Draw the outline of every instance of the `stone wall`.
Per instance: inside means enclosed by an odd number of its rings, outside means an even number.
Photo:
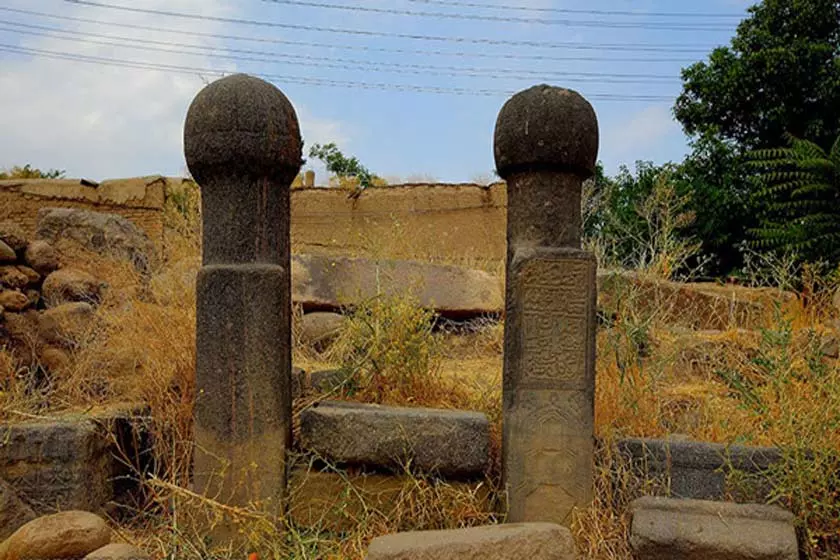
[[[355,197],[348,190],[322,188],[297,189],[292,192],[291,219],[291,234],[294,253],[364,256],[373,255],[394,258],[448,260],[502,260],[505,254],[506,190],[504,183],[486,187],[470,184],[415,184],[368,188]]]
[[[80,180],[0,180],[0,220],[11,220],[20,226],[28,236],[35,236],[38,209],[50,207],[76,208],[118,214],[130,220],[146,232],[157,245],[163,239],[163,209],[167,182],[181,180],[153,176],[137,178],[109,180],[98,183],[83,184]]]

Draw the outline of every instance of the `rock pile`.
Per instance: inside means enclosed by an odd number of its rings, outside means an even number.
[[[95,306],[101,301],[106,285],[86,272],[69,268],[61,268],[59,257],[52,245],[42,240],[28,240],[19,227],[10,222],[0,222],[0,347],[10,351],[19,367],[42,368],[55,372],[69,361],[68,351],[76,346],[92,318]]]

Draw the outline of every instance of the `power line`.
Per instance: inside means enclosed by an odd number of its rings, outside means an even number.
[[[455,0],[409,0],[407,1],[418,3],[451,7],[462,7],[503,10],[536,13],[552,13],[575,14],[607,16],[656,17],[690,18],[697,17],[720,18],[744,18],[743,14],[729,13],[668,12],[647,12],[612,10],[579,9],[523,6],[510,6],[459,1]]]
[[[455,87],[420,86],[411,84],[399,84],[375,82],[365,82],[263,73],[253,73],[251,74],[275,82],[308,85],[318,85],[377,90],[465,95],[498,96],[510,96],[516,91],[510,90],[478,89]],[[72,54],[42,49],[37,49],[4,44],[0,44],[0,51],[37,57],[84,62],[90,64],[163,71],[195,75],[207,74],[212,75],[226,75],[225,71],[216,69],[200,68],[178,65],[119,59],[87,55]],[[596,93],[586,95],[590,100],[611,101],[671,101],[672,97],[656,95],[637,95]]]
[[[492,22],[512,24],[528,24],[551,25],[572,27],[617,28],[627,28],[684,31],[729,31],[731,27],[711,24],[699,25],[691,25],[660,23],[636,22],[614,22],[591,20],[549,19],[509,16],[497,16],[489,15],[409,10],[363,6],[354,6],[311,0],[262,0],[271,3],[314,8],[382,14],[403,16]],[[66,0],[72,2],[76,0]]]
[[[299,55],[242,49],[218,48],[202,45],[146,39],[129,39],[113,36],[50,28],[42,26],[0,20],[0,24],[45,30],[68,34],[77,35],[77,37],[67,37],[51,33],[43,33],[18,29],[0,27],[0,31],[93,44],[114,46],[148,51],[205,56],[241,61],[275,63],[280,60],[293,65],[348,69],[348,64],[367,71],[454,77],[466,76],[493,79],[543,79],[553,76],[567,78],[571,81],[609,83],[647,83],[652,80],[675,80],[677,76],[648,74],[617,74],[590,72],[536,71],[493,68],[424,65],[400,63],[394,64],[328,57],[322,57],[307,55]],[[194,49],[213,52],[223,51],[262,55],[273,58],[260,58],[189,52],[173,49]],[[112,41],[133,41],[150,45],[159,45],[169,47],[164,48]],[[111,41],[94,41],[88,37],[109,40]],[[289,58],[293,61],[313,61],[316,63],[298,62],[289,62]]]
[[[626,58],[607,56],[598,57],[537,55],[514,53],[481,53],[457,51],[445,51],[425,49],[410,49],[375,47],[364,45],[339,45],[327,43],[287,40],[262,37],[220,34],[142,25],[55,14],[16,8],[0,6],[0,10],[15,13],[60,20],[138,30],[169,33],[216,39],[257,42],[259,43],[317,47],[399,54],[434,55],[473,58],[556,61],[599,60],[617,62],[669,62],[685,63],[685,59],[665,58],[656,59],[640,58]],[[605,44],[592,43],[584,45],[576,43],[569,43],[564,46],[571,50],[607,50],[653,52],[679,52],[693,54],[699,54],[708,52],[708,47],[682,48],[678,45],[660,44],[646,44],[640,45],[615,43]]]
[[[303,30],[373,37],[386,37],[403,39],[474,44],[558,49],[569,48],[588,50],[603,50],[606,45],[582,45],[578,43],[566,43],[534,41],[517,41],[497,39],[424,35],[327,27],[256,20],[183,13],[165,10],[149,9],[118,5],[89,0],[63,0],[69,3],[111,9],[128,12],[195,20],[246,25],[261,27]],[[625,45],[612,45],[606,47],[621,50],[632,50],[641,51],[666,49],[670,52],[699,52],[696,50],[677,45],[658,45],[654,47]]]

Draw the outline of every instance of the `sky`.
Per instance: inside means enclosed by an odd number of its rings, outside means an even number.
[[[240,72],[261,76],[278,86],[295,106],[306,147],[334,141],[344,154],[356,156],[369,170],[392,181],[472,182],[489,180],[494,169],[492,139],[496,116],[512,93],[542,82],[574,89],[590,100],[598,117],[600,133],[599,158],[610,175],[640,159],[661,163],[681,160],[688,151],[688,140],[671,114],[674,101],[681,90],[680,69],[706,58],[714,47],[728,44],[751,2],[742,0],[371,0],[0,0],[0,169],[21,165],[64,170],[67,176],[97,180],[144,175],[184,176],[183,123],[189,104],[200,88],[224,75]],[[319,184],[327,180],[323,167],[310,159]]]

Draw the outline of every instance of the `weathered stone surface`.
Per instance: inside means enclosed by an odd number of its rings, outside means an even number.
[[[292,259],[292,298],[294,302],[302,304],[305,310],[335,309],[371,298],[380,293],[392,294],[413,293],[424,307],[431,308],[446,317],[461,318],[484,314],[499,313],[503,307],[503,286],[498,278],[484,271],[468,269],[451,265],[436,265],[411,261],[378,261],[360,258],[295,255]]]
[[[0,263],[12,263],[17,260],[17,256],[14,250],[1,240],[0,241]]]
[[[503,469],[508,497],[508,520],[512,522],[549,522],[570,525],[574,509],[587,507],[592,500],[594,471],[594,396],[597,263],[593,255],[581,250],[581,183],[594,174],[599,141],[597,118],[590,104],[575,91],[540,84],[516,94],[504,104],[497,119],[494,136],[494,154],[498,173],[508,184],[504,365],[503,376]]]
[[[101,300],[106,284],[98,280],[88,273],[70,268],[63,268],[48,275],[44,281],[42,288],[42,293],[48,307],[54,307],[69,302],[85,302],[96,304]]]
[[[22,265],[17,266],[18,271],[26,276],[27,280],[27,285],[37,284],[41,279],[41,275],[36,271],[28,266]]]
[[[71,208],[42,208],[38,213],[37,237],[54,244],[64,239],[72,240],[87,249],[104,255],[129,260],[138,271],[147,271],[154,261],[155,251],[153,243],[145,233],[132,222],[118,215]]]
[[[732,446],[702,442],[652,439],[625,439],[618,442],[617,449],[627,459],[634,474],[643,480],[661,479],[666,480],[672,497],[708,500],[720,500],[729,494],[749,491],[754,494],[747,498],[758,500],[766,499],[769,488],[763,488],[759,485],[753,488],[731,488],[727,483],[727,474],[733,469],[760,479],[759,475],[781,459],[781,452],[776,448]]]
[[[325,401],[301,412],[301,446],[335,463],[357,464],[377,468],[400,470],[410,461],[411,467],[424,472],[435,473],[445,476],[464,477],[481,475],[487,467],[489,460],[489,420],[481,413],[419,408],[403,408],[329,401]]]
[[[20,560],[35,559],[56,560],[81,558],[93,551],[102,547],[109,543],[112,531],[100,517],[85,511],[67,511],[38,518],[18,529],[8,540],[5,560]]]
[[[113,484],[110,479],[112,474],[114,461],[108,436],[99,432],[91,421],[68,421],[15,423],[2,426],[3,439],[0,443],[0,476],[12,486],[20,497],[38,513],[49,512],[51,508],[66,509],[98,510],[103,504],[113,497]]]
[[[18,267],[8,265],[6,266],[0,266],[0,286],[12,289],[24,289],[30,282],[26,274],[20,271]]]
[[[43,340],[50,344],[72,348],[78,343],[90,325],[94,315],[94,308],[89,303],[81,302],[72,302],[59,305],[46,310],[39,317],[39,333]]]
[[[298,398],[308,393],[322,394],[334,391],[345,385],[348,380],[349,373],[340,369],[315,371],[311,373],[297,367],[293,367],[292,372],[292,390],[293,398]]]
[[[196,379],[194,484],[197,490],[217,496],[227,504],[241,506],[258,500],[270,514],[279,514],[286,487],[286,451],[291,442],[291,330],[289,204],[290,185],[301,166],[302,144],[297,116],[291,104],[279,89],[267,82],[240,73],[216,81],[201,90],[190,105],[184,127],[184,151],[189,170],[202,189],[202,265],[197,281]],[[226,541],[239,536],[234,527],[219,526],[212,538]]]
[[[24,257],[29,266],[40,274],[45,276],[58,269],[60,265],[60,261],[57,253],[53,247],[45,241],[41,240],[35,240],[27,246]]]
[[[9,311],[18,312],[27,308],[30,303],[26,295],[18,290],[4,290],[0,292],[0,306]]]
[[[338,337],[345,323],[345,318],[342,314],[327,312],[312,312],[304,315],[301,320],[300,335],[300,342],[323,350],[326,347]]]
[[[730,560],[797,560],[799,556],[793,514],[775,506],[645,497],[637,500],[632,504],[633,516],[630,541],[635,557],[639,560],[669,560],[676,558],[691,560],[725,559]]]
[[[27,245],[27,240],[26,235],[22,228],[13,222],[9,221],[2,221],[0,224],[0,240],[8,246],[14,251],[23,251]]]
[[[35,518],[35,513],[29,506],[22,502],[12,487],[0,478],[0,541],[5,539],[26,523]]]
[[[423,531],[393,534],[375,538],[368,549],[367,560],[519,560],[523,559],[544,560],[573,560],[578,557],[572,535],[567,528],[547,523],[522,523],[443,531]]]
[[[151,560],[151,556],[135,546],[123,543],[111,543],[86,555],[83,560]]]

